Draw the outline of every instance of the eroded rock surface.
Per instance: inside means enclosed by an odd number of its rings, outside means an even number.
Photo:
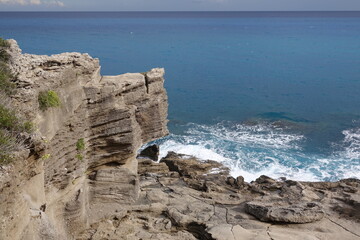
[[[14,104],[26,118],[34,123],[36,130],[30,137],[33,144],[29,146],[22,158],[17,159],[13,164],[2,169],[0,175],[0,239],[74,239],[77,234],[87,228],[92,224],[117,212],[123,212],[123,204],[130,204],[136,202],[139,196],[139,178],[137,173],[138,163],[136,158],[137,152],[141,145],[168,134],[167,126],[167,96],[164,87],[164,69],[158,68],[143,74],[131,73],[115,76],[101,76],[99,61],[86,54],[74,53],[66,53],[50,56],[22,54],[15,40],[10,40],[11,68],[16,76],[17,93],[13,97]],[[61,100],[61,107],[40,110],[38,96],[40,92],[50,90],[56,92]],[[79,150],[76,143],[80,140],[84,142],[84,147]]]
[[[269,201],[268,203],[260,202],[250,202],[246,203],[246,211],[251,214],[258,218],[259,220],[267,222],[292,223],[308,223],[317,221],[322,219],[325,215],[323,210],[321,206],[317,204],[312,202],[299,204],[286,203],[280,202],[281,203],[273,202]]]
[[[263,176],[251,183],[243,182],[242,178],[232,180],[227,175],[229,170],[217,162],[211,161],[201,161],[193,157],[170,152],[160,163],[145,159],[139,160],[140,186],[140,193],[138,201],[127,207],[127,212],[120,217],[104,220],[100,223],[107,225],[93,225],[83,233],[79,239],[102,239],[98,234],[107,239],[215,239],[219,240],[266,239],[286,240],[291,239],[359,239],[360,233],[360,220],[356,214],[358,202],[348,201],[356,199],[359,195],[360,182],[356,180],[345,180],[334,183],[313,183],[299,182],[287,180],[279,181]],[[119,234],[114,237],[118,233],[128,232],[126,236]],[[346,209],[353,209],[352,214]]]

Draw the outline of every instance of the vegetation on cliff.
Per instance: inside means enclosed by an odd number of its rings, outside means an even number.
[[[1,38],[0,39],[0,47],[9,47],[10,45],[9,44],[5,39]]]
[[[77,141],[76,145],[76,149],[78,153],[74,156],[79,160],[82,161],[84,157],[82,153],[85,149],[85,143],[84,138],[81,138]]]
[[[12,160],[12,152],[17,150],[22,147],[23,137],[20,135],[24,132],[31,132],[33,127],[31,122],[25,121],[20,117],[11,105],[11,100],[9,96],[15,92],[15,85],[12,81],[14,77],[8,67],[8,63],[10,56],[7,51],[10,46],[8,42],[0,37],[0,165],[7,163]]]
[[[8,42],[0,37],[0,91],[1,91],[8,95],[12,94],[15,88],[15,85],[10,81],[14,78],[9,69],[7,65],[8,60],[9,62],[10,57],[9,52],[8,54],[7,50],[10,46]]]
[[[33,128],[33,124],[28,121],[24,121],[15,110],[11,107],[10,102],[4,102],[5,97],[0,95],[0,165],[6,164],[12,160],[12,153],[22,148],[25,136],[23,133],[27,132],[28,133],[32,132]]]
[[[80,138],[77,142],[76,145],[76,149],[79,151],[81,151],[85,149],[85,145],[84,138]]]
[[[58,95],[55,91],[49,90],[47,91],[40,92],[39,96],[38,97],[39,105],[40,109],[44,111],[49,108],[52,107],[57,107],[61,105],[61,103],[60,99]]]

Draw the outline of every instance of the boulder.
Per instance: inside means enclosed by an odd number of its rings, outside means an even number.
[[[260,220],[266,222],[292,223],[309,223],[320,220],[325,216],[324,212],[319,204],[310,202],[311,203],[297,204],[291,205],[287,204],[279,203],[248,202],[246,205],[246,211]]]

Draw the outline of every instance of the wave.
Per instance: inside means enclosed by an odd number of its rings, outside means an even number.
[[[203,160],[211,159],[222,163],[230,168],[232,176],[236,177],[240,175],[244,177],[246,181],[250,181],[254,180],[261,175],[266,175],[275,178],[285,177],[293,180],[310,181],[334,181],[343,178],[349,178],[351,177],[360,178],[360,129],[352,129],[343,131],[344,138],[341,142],[341,148],[329,155],[324,155],[309,153],[302,149],[307,140],[305,136],[301,134],[291,132],[283,128],[274,127],[271,123],[262,123],[253,125],[243,124],[235,124],[224,122],[213,125],[188,124],[183,127],[183,134],[180,135],[172,134],[155,142],[160,145],[160,158],[165,156],[170,151],[194,156]]]
[[[349,159],[360,159],[360,128],[356,129],[345,130],[342,132],[345,137],[343,141],[344,149],[342,153],[343,156],[342,157]]]

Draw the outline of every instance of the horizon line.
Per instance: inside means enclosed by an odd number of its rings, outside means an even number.
[[[235,12],[233,13],[240,12],[360,12],[360,10],[234,10],[223,10],[219,11],[209,10],[195,10],[197,11],[189,10],[178,11],[172,10],[124,10],[116,11],[104,10],[100,11],[84,10],[65,10],[61,11],[45,10],[24,10],[18,11],[10,10],[4,11],[0,10],[0,12],[71,12],[78,13],[76,12],[99,13],[104,13],[108,12],[111,13],[132,12],[160,12],[158,13],[165,12],[195,12],[193,13],[200,12]]]

